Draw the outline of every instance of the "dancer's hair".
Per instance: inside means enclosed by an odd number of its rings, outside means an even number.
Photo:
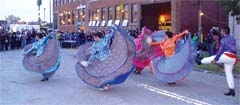
[[[167,38],[172,38],[173,37],[173,33],[169,31],[165,31],[167,32],[165,34],[169,37]]]

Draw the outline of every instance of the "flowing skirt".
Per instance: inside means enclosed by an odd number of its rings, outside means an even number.
[[[60,64],[60,48],[59,41],[54,37],[50,39],[44,44],[46,44],[44,49],[43,54],[37,57],[36,54],[36,50],[32,51],[31,53],[24,56],[23,61],[23,65],[26,70],[33,72],[35,72],[43,74],[53,72],[57,70],[59,68]],[[23,51],[25,52],[29,50],[33,45],[31,44],[25,47]]]
[[[190,38],[189,38],[183,42],[183,40],[178,41],[175,55],[169,58],[162,57],[158,57],[152,60],[150,67],[151,72],[161,81],[169,83],[178,81],[184,78],[191,73],[192,70],[194,65],[194,49],[191,42]]]
[[[132,62],[135,55],[135,46],[133,40],[128,36],[127,32],[120,27],[117,27],[117,31],[115,33],[113,41],[111,46],[110,47],[111,51],[110,54],[107,59],[103,61],[99,61],[98,59],[94,59],[92,63],[87,67],[83,67],[80,63],[80,61],[87,60],[90,53],[90,48],[92,44],[91,43],[87,43],[79,48],[77,55],[78,60],[76,64],[76,69],[77,73],[81,80],[83,80],[85,83],[98,88],[102,88],[105,84],[112,85],[119,84],[124,82],[127,78],[134,68],[133,64]]]

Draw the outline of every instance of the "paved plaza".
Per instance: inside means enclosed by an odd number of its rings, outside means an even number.
[[[199,72],[194,70],[185,80],[178,82],[176,86],[170,86],[158,80],[151,74],[147,68],[139,75],[131,74],[129,78],[122,84],[111,86],[109,91],[101,91],[82,82],[75,70],[77,49],[61,49],[61,66],[54,76],[48,82],[41,82],[41,75],[24,70],[22,63],[23,56],[22,54],[22,50],[13,50],[0,52],[0,105],[240,105],[240,98],[239,79],[235,77],[236,97],[226,96],[222,94],[228,91],[226,80],[224,75],[220,75],[212,73]]]

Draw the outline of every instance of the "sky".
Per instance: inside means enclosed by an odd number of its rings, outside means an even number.
[[[22,21],[30,22],[31,21],[37,21],[38,19],[38,11],[37,0],[0,0],[1,7],[0,12],[0,20],[5,20],[5,16],[11,15],[11,14],[15,16],[20,17]],[[40,8],[40,16],[43,21],[44,19],[44,8],[46,8],[45,16],[45,20],[49,22],[50,20],[50,10],[49,1],[53,2],[51,1],[53,0],[42,0],[42,4]]]

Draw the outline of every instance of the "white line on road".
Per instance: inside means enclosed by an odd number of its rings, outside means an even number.
[[[180,95],[176,93],[170,92],[165,90],[159,89],[155,87],[150,86],[145,84],[140,84],[137,86],[142,87],[153,92],[157,92],[156,93],[171,97],[185,102],[190,104],[199,105],[211,105],[211,104],[201,101],[191,98]]]

